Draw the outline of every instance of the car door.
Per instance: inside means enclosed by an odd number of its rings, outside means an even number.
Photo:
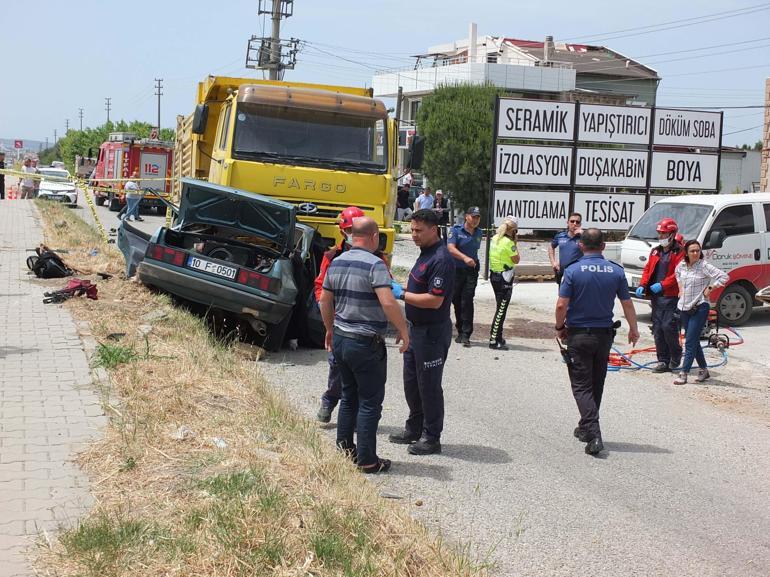
[[[749,281],[752,285],[756,285],[760,276],[763,238],[756,225],[757,221],[753,203],[743,203],[723,207],[714,220],[704,240],[704,257],[707,261],[730,274],[730,283],[742,279]]]

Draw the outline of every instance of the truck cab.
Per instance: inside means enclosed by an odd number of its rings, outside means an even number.
[[[198,105],[194,114],[178,120],[175,176],[191,176],[211,182],[275,198],[293,205],[299,220],[318,230],[328,246],[340,240],[337,217],[346,206],[358,206],[377,221],[380,227],[380,247],[387,253],[392,252],[394,234],[392,223],[395,206],[395,123],[390,119],[383,103],[372,98],[368,89],[268,81],[211,77],[199,86]]]
[[[726,286],[712,292],[710,298],[716,309],[723,324],[737,326],[745,323],[750,318],[754,306],[761,305],[755,298],[757,292],[770,284],[770,192],[737,195],[687,195],[658,201],[648,209],[631,229],[622,244],[621,258],[631,290],[639,286],[643,270],[652,248],[657,242],[656,223],[667,216],[677,221],[684,242],[694,238],[701,243],[705,260],[728,273],[729,280]]]

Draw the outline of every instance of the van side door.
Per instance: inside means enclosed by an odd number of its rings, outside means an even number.
[[[746,280],[756,287],[760,279],[762,266],[761,265],[763,234],[759,232],[757,215],[755,215],[755,206],[751,202],[723,207],[718,213],[705,237],[703,247],[704,258],[713,265],[727,272],[730,276],[729,284],[741,279]]]
[[[770,285],[770,203],[763,203],[760,218],[760,222],[762,221],[762,217],[764,217],[764,226],[762,235],[763,239],[763,244],[761,248],[762,254],[761,262],[762,266],[758,287],[760,289]]]

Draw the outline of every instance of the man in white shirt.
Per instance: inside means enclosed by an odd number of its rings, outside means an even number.
[[[35,186],[35,179],[30,177],[23,177],[18,180],[21,188],[21,199],[30,199],[34,198]],[[37,174],[37,169],[32,166],[32,162],[30,158],[24,158],[23,165],[21,168],[21,172],[28,174]]]

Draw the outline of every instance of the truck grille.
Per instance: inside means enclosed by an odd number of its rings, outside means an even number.
[[[297,212],[297,216],[312,219],[327,220],[332,220],[336,221],[342,211],[350,205],[324,202],[322,203],[317,203],[310,201],[297,201],[296,199],[278,198],[295,206]],[[375,207],[358,205],[363,211],[373,211]]]

